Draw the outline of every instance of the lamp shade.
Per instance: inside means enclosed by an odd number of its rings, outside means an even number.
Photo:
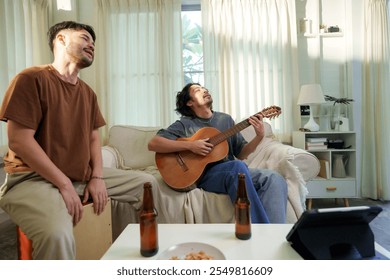
[[[300,92],[297,104],[300,105],[308,105],[324,103],[326,102],[324,98],[321,86],[318,84],[307,84],[301,86]]]

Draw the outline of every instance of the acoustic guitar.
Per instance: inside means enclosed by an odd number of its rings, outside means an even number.
[[[195,188],[195,184],[202,174],[208,164],[224,159],[228,153],[228,146],[227,139],[242,130],[250,126],[248,119],[246,119],[221,133],[217,128],[205,127],[200,129],[192,136],[188,138],[179,138],[175,141],[193,141],[201,139],[209,138],[209,142],[214,145],[212,151],[206,156],[198,155],[188,150],[179,152],[169,153],[156,153],[155,158],[156,164],[164,181],[173,189],[177,191],[189,191]],[[281,114],[281,108],[277,106],[271,106],[254,115],[260,114],[264,118],[273,119]]]

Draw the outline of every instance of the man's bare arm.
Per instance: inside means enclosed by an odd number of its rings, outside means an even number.
[[[9,142],[8,144],[10,149],[14,152],[34,171],[57,187],[62,195],[69,213],[73,218],[74,224],[78,223],[82,216],[83,208],[80,199],[75,190],[70,179],[59,169],[55,165],[46,154],[34,138],[35,130],[26,127],[8,119],[7,126]]]
[[[92,175],[92,179],[88,183],[85,189],[84,194],[84,203],[88,200],[89,196],[93,196],[92,197],[94,208],[95,213],[100,214],[104,209],[107,203],[108,194],[107,193],[107,189],[104,180],[102,179],[103,175],[102,155],[100,138],[99,134],[98,129],[94,129],[92,133],[91,138],[91,157]]]
[[[162,153],[169,153],[182,151],[189,150],[196,154],[202,155],[206,155],[212,151],[213,145],[208,142],[209,138],[192,141],[181,141],[171,140],[157,135],[152,138],[148,144],[148,149],[155,152]]]

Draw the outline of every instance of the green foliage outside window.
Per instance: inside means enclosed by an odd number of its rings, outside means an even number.
[[[192,82],[198,82],[203,84],[203,55],[202,34],[202,30],[200,20],[200,11],[190,11],[188,12],[182,12],[182,17],[183,53],[183,62],[184,80],[185,84]]]

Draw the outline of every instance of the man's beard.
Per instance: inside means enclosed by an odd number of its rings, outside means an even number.
[[[82,53],[82,51],[77,49],[72,45],[71,45],[67,47],[67,53],[72,57],[71,59],[75,62],[76,62],[78,66],[80,69],[88,67],[93,64],[94,57],[90,58]]]
[[[91,60],[85,57],[83,57],[79,60],[81,61],[78,63],[80,68],[85,68],[90,66],[91,64],[92,66],[93,60]]]

